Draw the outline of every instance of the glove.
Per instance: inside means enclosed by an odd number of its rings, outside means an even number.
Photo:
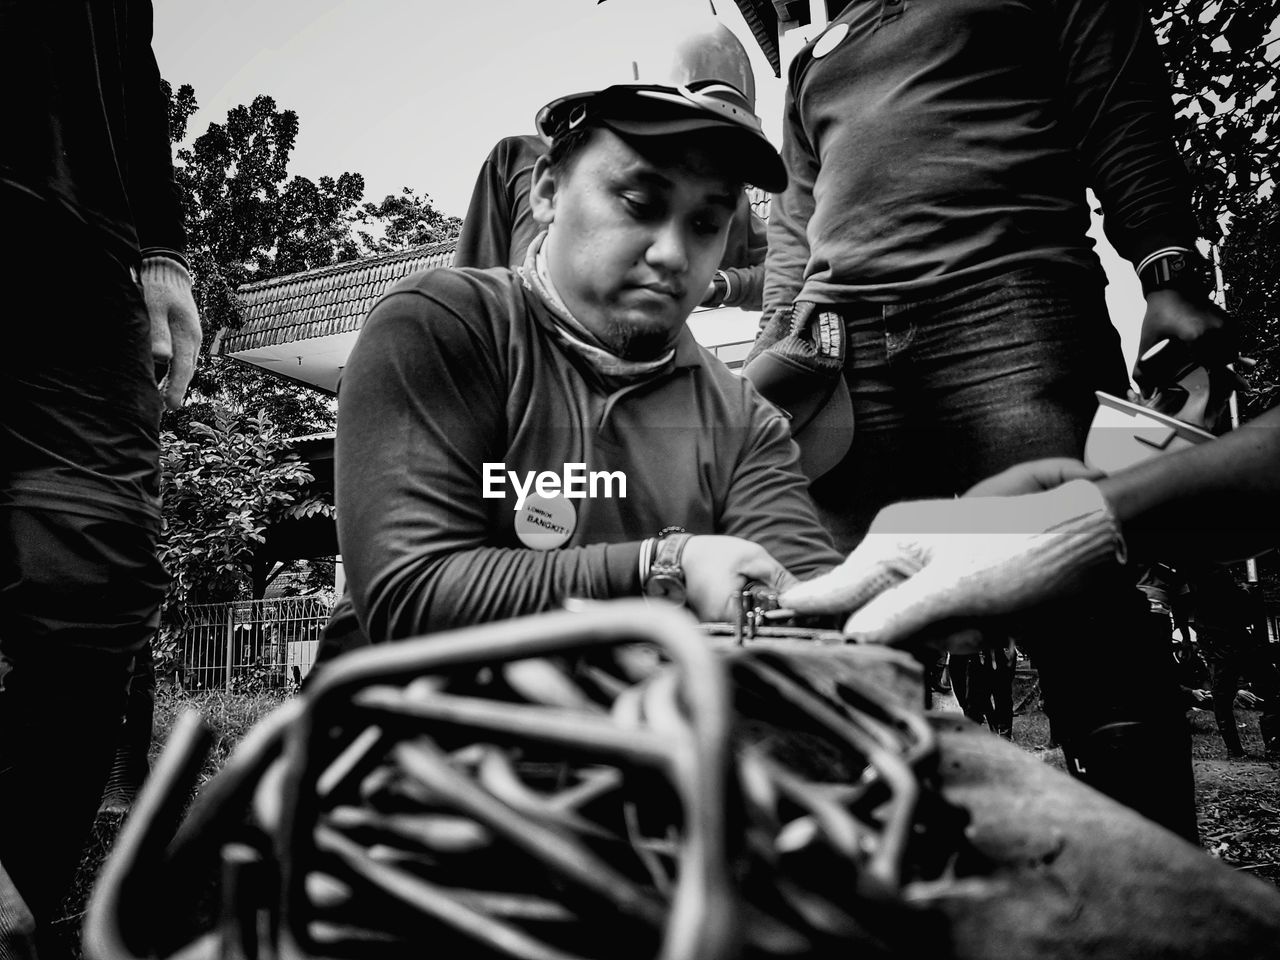
[[[150,318],[152,354],[157,366],[166,365],[167,371],[159,386],[168,409],[178,409],[181,405],[194,372],[202,337],[202,330],[197,309],[192,294],[191,276],[182,264],[166,256],[149,256],[143,259],[140,277],[145,304]]]
[[[1108,562],[1124,562],[1124,547],[1117,523],[1099,489],[1090,480],[1076,479],[1048,491],[1017,496],[918,501],[895,504],[880,511],[862,543],[834,570],[781,593],[778,604],[801,613],[830,613],[855,610],[845,625],[845,633],[863,642],[894,643],[909,639],[931,624],[952,618],[1009,614],[1068,593],[1086,571]]]

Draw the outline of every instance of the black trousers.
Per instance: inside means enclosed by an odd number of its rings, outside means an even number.
[[[155,631],[165,580],[155,552],[159,524],[158,467],[160,401],[155,387],[149,326],[134,265],[118,262],[84,239],[37,220],[0,243],[0,275],[7,279],[4,306],[8,357],[0,372],[0,859],[39,925],[53,918],[71,882],[98,805],[117,738],[133,659]]]

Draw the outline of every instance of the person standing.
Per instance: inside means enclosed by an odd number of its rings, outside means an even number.
[[[11,956],[31,956],[33,935],[45,957],[55,953],[48,926],[72,880],[102,792],[118,734],[132,663],[154,633],[165,580],[155,552],[159,521],[159,420],[162,404],[180,406],[194,368],[201,332],[184,251],[185,237],[170,155],[167,99],[151,48],[152,7],[146,0],[46,4],[31,0],[0,6],[0,81],[8,92],[0,109],[0,219],[5,225],[0,271],[5,279],[7,358],[0,382],[0,793],[0,864],[7,879],[0,942]]]
[[[897,500],[954,495],[1021,460],[1080,456],[1100,389],[1123,396],[1128,386],[1117,335],[1107,319],[1102,271],[1090,239],[1086,186],[1095,190],[1105,212],[1107,236],[1140,275],[1147,302],[1139,351],[1168,338],[1186,342],[1204,362],[1230,360],[1233,345],[1226,317],[1209,302],[1197,261],[1189,185],[1173,141],[1169,89],[1144,6],[1133,0],[854,0],[790,65],[782,150],[791,180],[771,206],[762,327],[755,350],[762,351],[786,331],[792,305],[811,302],[841,314],[846,330],[846,377],[856,425],[849,454],[810,489],[841,550],[853,548],[881,507]],[[1100,692],[1088,664],[1096,655],[1045,642],[1031,649],[1052,700],[1072,715],[1059,714],[1070,766],[1105,791],[1185,833],[1193,833],[1189,747],[1175,699],[1159,682],[1150,704],[1134,704],[1127,677],[1145,674],[1156,653],[1128,639],[1145,609],[1126,577],[1094,594],[1075,623],[1045,624],[1097,643],[1116,671],[1114,688]]]
[[[1280,675],[1269,656],[1264,632],[1260,637],[1265,614],[1261,601],[1256,594],[1237,584],[1224,566],[1209,565],[1195,572],[1191,578],[1191,621],[1210,672],[1210,689],[1215,720],[1229,757],[1237,759],[1246,757],[1233,709],[1239,683],[1246,680],[1251,686],[1251,694],[1262,699],[1259,723],[1265,756],[1270,760],[1280,760]]]

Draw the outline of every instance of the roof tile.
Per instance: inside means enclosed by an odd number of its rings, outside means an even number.
[[[221,353],[228,354],[311,338],[358,330],[367,312],[390,284],[420,269],[450,266],[456,242],[451,240],[243,285],[238,290],[245,322],[239,329],[228,332],[221,345]]]

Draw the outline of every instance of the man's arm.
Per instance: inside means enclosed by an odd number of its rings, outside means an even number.
[[[1068,119],[1079,154],[1103,209],[1105,233],[1114,246],[1147,280],[1158,274],[1161,255],[1176,257],[1180,251],[1198,261],[1195,246],[1198,229],[1192,208],[1190,182],[1175,144],[1171,95],[1167,76],[1144,4],[1134,0],[1055,0],[1056,27],[1065,76],[1064,89]],[[1193,283],[1149,293],[1139,346],[1139,356],[1161,339],[1172,338],[1191,344],[1200,359],[1220,363],[1234,358],[1234,343],[1226,316],[1207,300],[1207,287]]]
[[[529,203],[529,194],[533,165],[545,149],[534,137],[507,137],[494,146],[478,173],[452,261],[454,267],[486,268],[518,265],[523,262],[524,251],[540,228],[533,219]]]
[[[810,254],[807,225],[815,207],[813,189],[820,164],[804,130],[794,96],[794,87],[797,75],[794,65],[786,95],[782,154],[789,176],[788,189],[772,198],[768,224],[762,318],[753,355],[769,345],[763,338],[770,320],[779,309],[789,306],[799,295],[803,285]]]
[[[511,217],[502,172],[496,168],[492,152],[484,162],[478,174],[458,238],[452,263],[453,267],[468,267],[485,268],[507,265]]]
[[[131,3],[125,83],[128,127],[124,145],[128,195],[142,256],[140,280],[150,320],[153,360],[166,371],[160,388],[167,408],[179,408],[194,373],[203,333],[192,293],[192,280],[185,254],[186,240],[179,192],[174,178],[168,124],[168,103],[151,46],[153,19],[151,2]]]
[[[757,400],[753,416],[753,430],[735,467],[718,526],[719,532],[758,543],[791,573],[801,577],[813,576],[840,563],[841,558],[827,532],[818,521],[805,478],[800,471],[797,448],[790,435],[786,420],[762,401]]]
[[[761,310],[767,246],[767,224],[753,212],[744,192],[735,216],[724,258],[701,305],[738,307],[745,310]]]
[[[179,192],[175,182],[168,125],[168,103],[151,45],[153,18],[151,2],[133,2],[129,6],[130,17],[125,85],[128,127],[125,144],[120,149],[124,152],[129,200],[143,256],[153,253],[165,253],[182,258],[187,245]]]
[[[1250,556],[1275,546],[1280,539],[1280,408],[1273,409],[1218,439],[1166,456],[1149,460],[1096,482],[1115,514],[1132,549],[1176,563],[1179,558],[1231,560]]]
[[[506,443],[506,387],[492,333],[456,314],[431,289],[459,289],[462,275],[440,270],[434,277],[390,293],[371,312],[343,374],[337,436],[336,496],[339,537],[352,598],[364,628],[374,642],[555,608],[567,597],[601,598],[638,593],[639,543],[603,544],[546,551],[492,545],[492,510],[508,508],[500,501],[483,499],[482,463],[503,461]]]
[[[1001,482],[1011,494],[1071,474],[1055,462],[1047,473],[1028,463],[981,485],[986,496],[949,501],[933,500],[895,504],[879,513],[868,536],[839,569],[788,591],[780,600],[804,612],[836,612],[857,608],[845,630],[879,643],[906,639],[928,624],[951,617],[1015,613],[1074,592],[1095,567],[1113,566],[1126,541],[1128,553],[1165,558],[1176,566],[1182,557],[1198,561],[1238,559],[1274,545],[1280,533],[1280,409],[1275,409],[1220,439],[1151,460],[1092,483],[1081,478],[1042,492],[999,497]]]

